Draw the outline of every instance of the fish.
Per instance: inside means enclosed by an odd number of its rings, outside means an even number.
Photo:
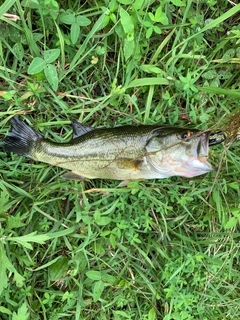
[[[110,179],[126,181],[156,179],[161,179],[176,176],[189,178],[201,175],[214,170],[213,166],[207,161],[209,150],[209,140],[211,137],[211,130],[201,131],[194,129],[188,129],[181,127],[170,126],[148,125],[131,126],[131,125],[108,128],[95,128],[72,120],[73,135],[71,141],[62,143],[57,143],[45,138],[31,127],[17,115],[10,119],[11,128],[8,134],[3,141],[3,148],[7,151],[55,166],[70,170],[61,177],[68,179],[79,180],[86,179]],[[214,137],[211,142],[214,144]]]

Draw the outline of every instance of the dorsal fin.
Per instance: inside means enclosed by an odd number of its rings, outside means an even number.
[[[87,126],[75,121],[72,121],[72,126],[73,130],[72,139],[78,138],[79,137],[87,133],[88,132],[92,131],[95,129],[89,126]]]

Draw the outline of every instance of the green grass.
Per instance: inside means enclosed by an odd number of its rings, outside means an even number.
[[[166,124],[226,131],[229,136],[228,142],[211,148],[210,159],[220,170],[193,179],[175,178],[142,182],[131,182],[127,187],[118,187],[118,181],[105,180],[68,181],[61,179],[62,169],[35,162],[0,150],[0,224],[0,318],[4,320],[107,319],[179,320],[192,319],[240,319],[240,275],[239,264],[240,176],[239,127],[240,123],[239,90],[240,77],[239,68],[240,56],[239,5],[224,1],[201,0],[163,1],[77,1],[31,0],[27,1],[7,0],[0,7],[0,104],[0,121],[1,139],[9,130],[8,120],[15,114],[23,116],[46,137],[62,143],[71,137],[71,118],[96,127],[111,127],[129,124]],[[11,21],[1,15],[7,12],[19,16],[19,20]]]

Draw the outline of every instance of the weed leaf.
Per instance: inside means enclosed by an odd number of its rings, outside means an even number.
[[[5,253],[5,251],[2,243],[0,243],[0,262],[1,260],[0,267],[0,280],[1,278],[0,285],[0,296],[4,288],[6,288],[8,283],[8,278],[6,272],[7,270],[14,273],[14,278],[13,278],[16,283],[16,284],[18,287],[22,287],[25,279],[24,278],[24,277],[20,275],[14,267],[13,265],[8,258]]]
[[[29,318],[29,314],[26,302],[19,308],[18,307],[18,312],[13,312],[12,316],[12,320],[28,320]]]
[[[46,63],[43,59],[39,57],[35,57],[30,64],[28,68],[28,74],[36,74],[42,71],[46,65]]]
[[[141,86],[161,85],[168,85],[169,83],[169,81],[163,78],[140,78],[142,79],[138,79],[134,80],[127,85],[126,89],[129,88]]]
[[[104,289],[104,284],[102,280],[98,280],[100,281],[95,282],[93,290],[93,298],[94,302],[98,301]]]
[[[44,59],[46,63],[51,63],[55,61],[59,56],[60,54],[60,49],[52,49],[50,50],[46,50],[44,53]]]
[[[58,76],[56,68],[51,64],[47,64],[44,69],[44,73],[48,81],[52,88],[56,91],[58,87]]]
[[[133,34],[134,32],[134,25],[131,17],[126,10],[124,10],[121,6],[120,11],[121,23],[123,28],[126,35],[129,34]]]
[[[77,41],[79,37],[80,32],[80,28],[78,23],[74,22],[71,26],[70,32],[71,38],[72,43],[75,44]]]
[[[16,242],[25,247],[28,249],[32,250],[33,248],[31,244],[31,242],[42,244],[43,244],[49,239],[48,235],[42,234],[37,234],[37,232],[33,232],[31,233],[23,236],[17,237],[8,237],[7,239],[8,241],[12,241]]]
[[[102,272],[91,270],[93,271],[88,271],[87,270],[86,275],[89,279],[96,280],[100,280],[102,276],[101,273]]]
[[[80,26],[87,26],[91,24],[91,20],[84,16],[77,16],[76,21],[76,23]]]

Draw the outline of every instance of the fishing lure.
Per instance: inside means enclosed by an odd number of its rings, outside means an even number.
[[[209,139],[209,146],[211,146],[219,144],[223,142],[227,139],[228,135],[226,132],[222,131],[219,131],[215,133],[211,133]]]

